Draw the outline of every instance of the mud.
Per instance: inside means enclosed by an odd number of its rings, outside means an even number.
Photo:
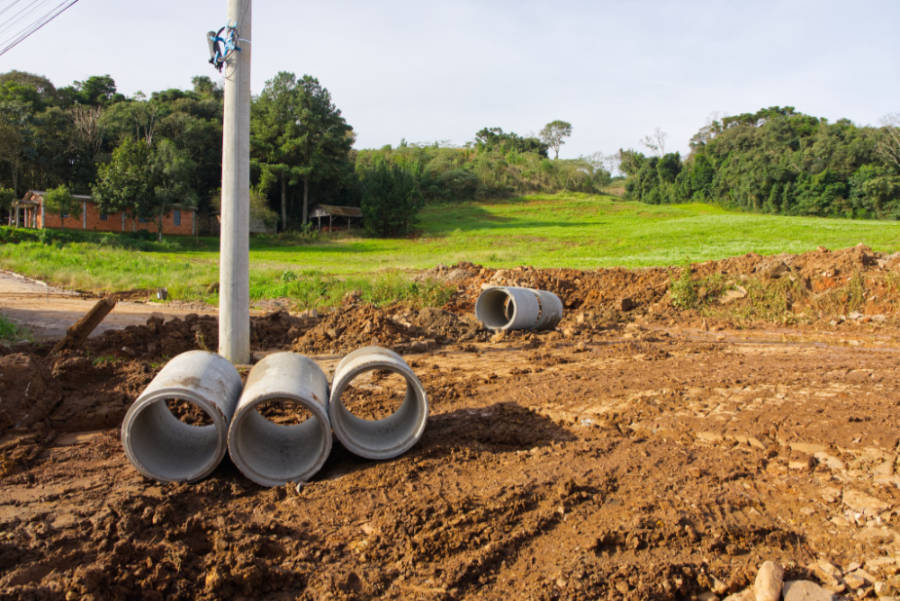
[[[673,306],[671,289],[680,269],[571,271],[522,268],[497,271],[466,264],[437,268],[421,275],[451,282],[459,291],[444,308],[372,307],[349,301],[337,310],[302,317],[279,313],[253,319],[254,352],[293,348],[311,355],[331,374],[343,351],[376,342],[401,350],[429,393],[431,418],[421,443],[396,460],[378,462],[359,459],[337,446],[322,471],[305,485],[263,489],[244,479],[227,459],[207,480],[194,485],[162,484],[142,478],[126,461],[117,430],[127,406],[171,355],[192,348],[215,348],[215,319],[193,315],[105,332],[79,350],[51,357],[48,344],[0,349],[0,459],[0,599],[692,599],[709,593],[721,598],[747,588],[765,559],[783,564],[787,579],[809,578],[848,598],[900,596],[900,396],[896,384],[900,353],[900,259],[859,248],[779,257],[747,256],[693,266],[697,305],[686,310]],[[555,332],[490,334],[472,325],[472,305],[483,284],[525,285],[555,291],[566,303],[566,316]],[[375,403],[359,409],[375,416],[396,401],[391,383],[374,376],[356,387],[376,390]]]

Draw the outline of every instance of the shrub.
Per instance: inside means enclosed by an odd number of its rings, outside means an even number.
[[[677,279],[673,279],[670,283],[669,289],[670,299],[673,306],[680,309],[690,309],[695,308],[698,304],[699,299],[698,290],[699,284],[692,277],[692,270],[689,264],[683,267],[680,275]]]
[[[359,174],[362,194],[361,205],[364,227],[368,233],[378,236],[405,235],[411,232],[416,222],[416,214],[423,204],[416,177],[407,169],[382,160],[376,162],[372,167],[361,169]]]

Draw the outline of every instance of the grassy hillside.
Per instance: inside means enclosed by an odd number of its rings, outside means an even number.
[[[623,201],[607,196],[562,194],[533,196],[494,202],[433,205],[422,210],[418,236],[404,239],[371,239],[345,233],[330,234],[300,245],[279,239],[254,239],[251,243],[251,296],[255,298],[289,296],[303,306],[335,302],[348,289],[362,290],[365,297],[377,302],[405,296],[418,297],[441,294],[439,289],[410,283],[402,272],[465,260],[497,268],[524,265],[588,269],[611,266],[640,267],[702,261],[753,252],[764,254],[803,252],[821,245],[834,249],[864,243],[878,251],[900,251],[900,223],[736,213],[706,204],[652,205]],[[70,288],[100,291],[166,287],[175,298],[214,298],[218,267],[217,239],[169,239],[160,244],[146,240],[130,247],[109,234],[80,236],[84,241],[55,241],[52,232],[38,240],[0,245],[0,267]]]

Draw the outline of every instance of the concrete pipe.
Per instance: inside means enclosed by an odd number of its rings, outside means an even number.
[[[531,329],[539,330],[553,328],[563,317],[563,305],[558,296],[548,291],[519,287],[491,287],[483,290],[475,305],[476,318],[487,328],[493,330]]]
[[[249,375],[229,429],[228,446],[231,459],[245,476],[258,484],[271,487],[290,482],[306,482],[321,468],[330,453],[332,442],[331,428],[327,412],[328,386],[327,377],[318,365],[307,357],[291,352],[281,352],[268,355],[253,367]],[[282,424],[275,423],[260,413],[261,404],[277,401],[282,407],[294,406],[310,416],[298,423]]]
[[[241,391],[241,378],[232,364],[221,356],[207,351],[195,350],[180,354],[169,361],[127,411],[121,429],[121,437],[128,460],[144,475],[162,481],[196,481],[208,475],[218,466],[226,451],[228,425]],[[202,410],[212,423],[208,425],[191,425],[178,419],[167,407],[168,400],[187,401]]]
[[[417,377],[405,361],[396,352],[373,345],[355,350],[341,360],[336,369],[329,404],[329,413],[334,434],[347,449],[360,456],[372,459],[389,459],[404,453],[420,439],[424,431],[428,415],[428,404],[425,390]],[[400,407],[392,414],[382,419],[370,420],[360,418],[349,411],[342,400],[342,396],[351,381],[362,373],[376,370],[385,370],[402,376],[406,383],[405,397]]]

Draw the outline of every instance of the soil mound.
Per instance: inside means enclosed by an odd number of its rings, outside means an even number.
[[[459,313],[471,312],[482,289],[488,286],[522,286],[552,291],[562,299],[566,310],[561,329],[578,313],[597,314],[610,321],[626,320],[638,316],[654,319],[709,317],[740,323],[827,323],[846,320],[851,313],[888,319],[894,318],[900,305],[900,253],[887,254],[875,252],[864,245],[833,251],[823,248],[797,255],[787,254],[764,256],[755,253],[690,265],[697,298],[693,305],[676,307],[670,290],[683,271],[681,267],[636,269],[604,268],[595,270],[541,269],[526,266],[496,270],[466,263],[438,267],[426,272],[428,276],[457,286],[457,292],[444,308]]]
[[[399,352],[424,351],[437,345],[474,339],[483,335],[479,324],[472,317],[437,308],[415,308],[403,305],[396,305],[384,308],[353,302],[329,312],[319,318],[317,323],[294,340],[292,347],[295,351],[310,354],[330,354],[347,352],[363,346],[376,345],[394,349]]]

